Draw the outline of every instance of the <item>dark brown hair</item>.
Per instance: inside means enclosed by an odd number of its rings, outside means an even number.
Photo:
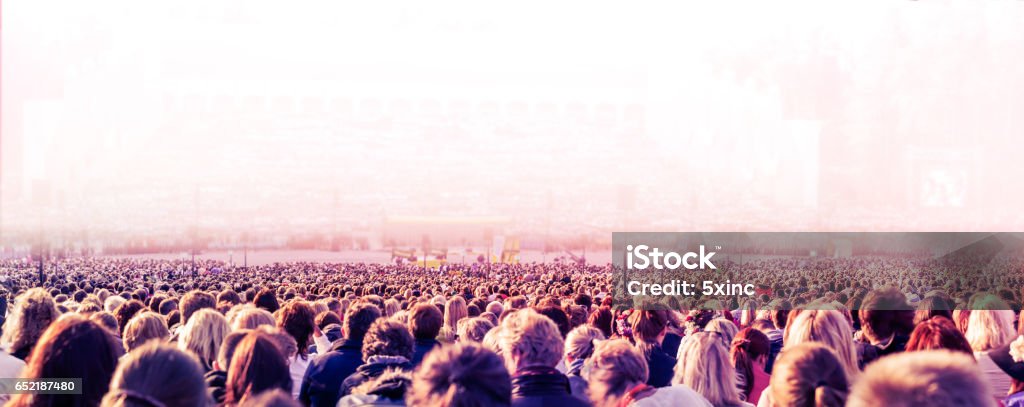
[[[410,407],[423,406],[457,407],[484,406],[510,406],[512,389],[510,375],[500,356],[476,343],[457,343],[451,346],[441,347],[429,353],[413,375],[413,383],[406,401]]]
[[[632,329],[633,337],[636,341],[636,347],[648,358],[651,350],[656,346],[660,345],[657,341],[659,336],[666,331],[669,325],[669,320],[668,311],[664,310],[637,310],[630,315],[628,321]]]
[[[147,308],[140,300],[131,300],[123,303],[115,309],[114,313],[119,329],[119,333],[122,337],[124,335],[124,331],[130,319],[140,311]]]
[[[749,400],[754,384],[754,361],[759,357],[768,355],[770,351],[770,342],[767,336],[763,333],[751,327],[747,327],[739,331],[733,339],[731,344],[730,355],[731,361],[738,372],[744,376],[744,388],[741,389]]]
[[[226,385],[225,404],[238,404],[248,395],[254,395],[270,389],[280,389],[291,392],[292,383],[288,364],[276,344],[263,333],[251,332],[239,343],[231,360]]]
[[[373,323],[365,336],[362,349],[363,360],[369,360],[370,356],[382,355],[385,356],[400,356],[411,360],[414,349],[414,340],[406,326],[399,322],[386,319],[378,319]]]
[[[172,345],[156,343],[149,343],[130,353],[120,364],[111,382],[110,390],[103,400],[105,406],[153,406],[155,401],[166,407],[206,406],[210,404],[206,383],[203,376],[202,368],[194,357]]]
[[[181,314],[181,323],[184,324],[188,321],[192,314],[201,309],[206,308],[215,308],[216,304],[215,299],[211,294],[197,290],[193,290],[185,294],[181,299],[179,306]]]
[[[437,337],[443,324],[443,317],[438,308],[430,304],[423,303],[415,306],[409,318],[408,325],[410,331],[415,339],[433,339]]]
[[[883,340],[894,334],[909,334],[913,329],[914,310],[907,304],[905,295],[897,289],[890,287],[871,291],[867,294],[862,303],[858,314],[863,332],[868,338],[875,340]]]
[[[278,327],[282,329],[295,339],[298,350],[298,355],[305,359],[309,348],[311,337],[314,331],[314,311],[309,305],[301,301],[292,301],[279,310],[276,323]]]
[[[82,378],[81,394],[74,395],[60,394],[16,394],[10,402],[8,406],[97,406],[107,391],[109,382],[116,368],[121,352],[112,334],[94,322],[90,321],[79,315],[69,314],[58,319],[49,326],[37,343],[21,376],[27,379],[50,378]]]
[[[606,306],[602,306],[591,313],[587,321],[587,323],[602,331],[606,338],[612,338],[612,330],[613,316],[610,308]]]

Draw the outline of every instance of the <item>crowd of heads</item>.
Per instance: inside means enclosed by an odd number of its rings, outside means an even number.
[[[877,405],[1024,406],[1024,329],[1013,306],[1014,295],[987,294],[968,299],[973,308],[950,307],[952,299],[936,294],[913,301],[901,290],[885,286],[852,285],[840,291],[858,301],[855,308],[833,298],[762,308],[753,299],[664,309],[625,309],[614,302],[611,267],[575,264],[453,265],[437,271],[411,265],[292,263],[232,269],[221,263],[142,260],[82,259],[53,262],[42,283],[31,264],[3,262],[0,377],[45,378],[82,378],[78,394],[0,394],[0,400],[12,406],[336,406],[379,405],[442,406],[621,406],[625,405],[778,406],[873,406]]]

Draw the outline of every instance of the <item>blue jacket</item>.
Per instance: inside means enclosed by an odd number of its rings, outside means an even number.
[[[437,340],[431,339],[416,339],[414,351],[411,361],[411,363],[414,368],[419,366],[426,354],[440,344]]]
[[[1024,407],[1024,392],[1019,392],[1010,395],[1002,401],[1006,407]]]
[[[673,376],[676,363],[676,359],[664,351],[661,346],[655,346],[650,352],[648,359],[649,376],[647,382],[648,385],[655,387],[665,387],[671,385],[671,380]]]
[[[393,369],[403,371],[408,371],[413,368],[407,358],[399,356],[370,356],[365,364],[358,367],[355,373],[349,376],[342,382],[341,389],[339,394],[343,397],[351,394],[352,389],[374,379],[379,377],[388,369]]]
[[[305,406],[334,407],[341,397],[340,391],[341,385],[344,379],[356,372],[357,368],[363,364],[362,357],[362,341],[344,339],[335,343],[330,351],[317,357],[310,362],[300,387],[299,401]]]
[[[521,372],[512,378],[512,407],[543,407],[547,406],[570,407],[589,407],[590,403],[573,396],[568,378],[554,369],[536,369],[529,371]]]

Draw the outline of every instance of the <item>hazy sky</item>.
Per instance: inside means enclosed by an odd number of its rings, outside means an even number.
[[[1024,1],[699,2],[632,5],[586,2],[322,2],[218,1],[158,3],[129,1],[67,2],[16,0],[2,3],[2,225],[14,239],[43,225],[50,230],[176,234],[197,223],[211,229],[369,227],[388,216],[507,216],[524,230],[554,227],[568,232],[636,228],[682,230],[867,230],[1020,230],[1024,194],[1007,187],[1023,174],[1018,160],[1024,141]]]

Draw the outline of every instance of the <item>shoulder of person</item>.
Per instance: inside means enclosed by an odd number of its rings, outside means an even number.
[[[644,407],[677,406],[679,405],[712,407],[711,403],[698,393],[687,386],[679,384],[660,388],[653,394],[635,401],[631,406]]]

